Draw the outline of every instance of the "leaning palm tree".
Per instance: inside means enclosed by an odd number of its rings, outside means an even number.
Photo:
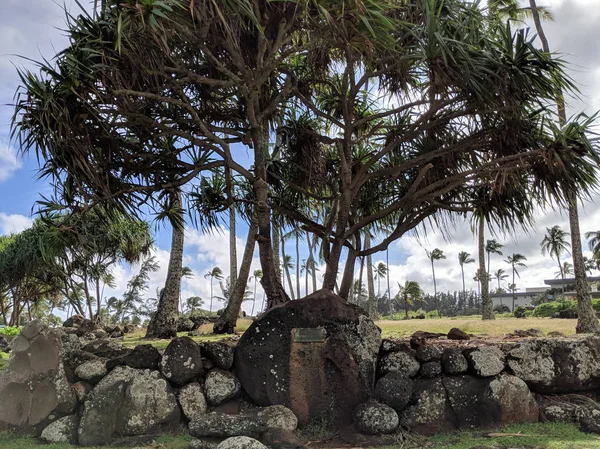
[[[427,257],[431,262],[432,272],[434,291],[434,298],[435,304],[438,309],[439,314],[439,307],[437,307],[437,290],[435,273],[434,262],[440,260],[446,259],[446,257],[443,252],[443,251],[438,248],[436,248],[431,251],[426,250]]]
[[[386,264],[382,262],[379,262],[374,268],[374,273],[378,283],[378,296],[381,297],[380,288],[381,279],[386,277],[388,273],[388,268]]]
[[[524,263],[527,259],[523,254],[515,253],[509,256],[508,256],[505,262],[511,265],[512,269],[512,283],[513,287],[512,290],[513,294],[512,303],[512,309],[514,312],[515,303],[516,299],[515,294],[516,289],[514,288],[515,284],[515,273],[519,278],[520,276],[518,272],[517,267],[526,267],[526,264]]]
[[[252,275],[251,279],[254,279],[254,285],[253,302],[251,316],[254,316],[255,303],[256,301],[257,283],[262,277],[262,269],[258,269],[253,272],[253,277]]]
[[[555,272],[555,279],[556,279],[562,276],[563,278],[563,285],[564,283],[564,276],[573,274],[573,266],[570,262],[566,261],[564,261],[562,265],[562,270]]]
[[[414,281],[406,281],[404,286],[398,283],[399,291],[396,296],[396,301],[400,300],[403,302],[405,311],[405,319],[409,319],[408,310],[409,312],[409,307],[414,305],[418,301],[423,301],[424,294],[418,282]]]
[[[506,280],[504,279],[508,278],[508,274],[505,274],[505,270],[503,269],[499,269],[494,273],[494,277],[497,281],[497,287],[499,291],[500,289],[500,282]]]
[[[487,254],[487,272],[490,273],[490,256],[492,253],[495,254],[502,256],[503,254],[501,250],[504,246],[505,245],[501,244],[494,239],[490,240],[487,240],[485,247],[485,250]]]
[[[211,271],[207,272],[204,276],[205,279],[210,278],[210,302],[209,311],[211,311],[212,313],[213,295],[213,279],[222,280],[223,278],[223,274],[222,270],[218,267],[214,267]]]
[[[562,229],[557,224],[551,228],[546,228],[546,233],[541,243],[540,242],[541,250],[543,255],[550,255],[550,257],[555,258],[557,262],[562,280],[562,291],[564,292],[565,273],[563,271],[563,266],[561,262],[561,256],[564,252],[568,252],[570,245],[565,238],[570,235]]]
[[[462,276],[463,294],[463,298],[466,298],[466,289],[465,284],[464,269],[464,265],[467,264],[473,263],[476,261],[471,257],[470,253],[463,251],[461,251],[458,255],[458,260],[461,268]]]

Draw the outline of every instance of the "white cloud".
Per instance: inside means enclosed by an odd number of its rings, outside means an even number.
[[[21,164],[17,157],[15,152],[8,144],[4,143],[0,140],[0,182],[7,180],[13,173],[21,167]]]
[[[30,227],[33,223],[32,219],[23,215],[17,214],[8,214],[0,212],[0,235],[5,234],[17,233],[25,229]]]

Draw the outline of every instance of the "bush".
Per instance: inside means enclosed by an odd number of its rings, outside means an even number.
[[[494,305],[493,311],[498,314],[501,314],[510,313],[510,309],[507,305],[503,304],[499,304],[495,306]]]
[[[552,317],[560,312],[560,311],[570,309],[575,309],[576,305],[575,301],[569,300],[565,300],[563,301],[554,301],[541,304],[536,307],[533,313],[533,316],[538,317]]]
[[[14,337],[20,334],[20,327],[10,326],[6,326],[8,327],[1,328],[0,331],[0,335],[3,335],[9,337]]]
[[[523,318],[527,316],[527,309],[523,306],[519,306],[515,308],[514,313],[513,313],[515,318]]]

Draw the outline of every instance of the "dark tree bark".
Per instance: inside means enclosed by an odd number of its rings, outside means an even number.
[[[234,333],[236,324],[240,313],[250,273],[252,259],[256,241],[258,226],[254,219],[250,226],[242,260],[240,271],[235,284],[232,285],[232,290],[230,298],[225,309],[213,326],[213,332],[216,334],[230,334]]]
[[[183,213],[181,210],[181,193],[177,192],[175,201],[175,205],[179,208],[181,215],[175,224],[173,224],[172,237],[172,242],[167,277],[165,283],[165,288],[160,296],[156,312],[150,321],[145,338],[173,338],[177,336],[178,306],[181,283],[184,242],[184,234]]]

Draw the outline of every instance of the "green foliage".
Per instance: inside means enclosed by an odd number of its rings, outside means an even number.
[[[0,329],[0,335],[11,337],[15,337],[15,336],[19,335],[21,329],[20,327],[12,326],[7,326],[5,327]]]
[[[503,304],[499,304],[495,306],[494,305],[493,311],[498,314],[503,314],[510,313],[510,309],[507,305]]]
[[[538,317],[552,317],[559,312],[563,310],[571,309],[575,309],[577,305],[575,301],[571,300],[564,300],[562,301],[553,301],[544,303],[537,306],[533,312],[533,316]]]
[[[522,306],[519,306],[515,308],[513,315],[517,318],[523,318],[527,316],[527,312],[528,312],[526,308]]]

